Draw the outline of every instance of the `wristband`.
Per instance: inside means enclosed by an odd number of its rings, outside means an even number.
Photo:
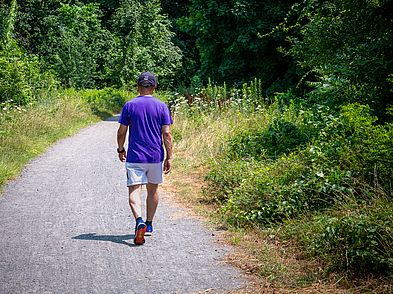
[[[124,146],[121,151],[120,149],[119,151],[119,148],[117,148],[117,152],[120,154],[125,152]]]

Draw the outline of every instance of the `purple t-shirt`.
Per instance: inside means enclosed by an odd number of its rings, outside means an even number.
[[[162,138],[162,125],[171,125],[173,122],[168,108],[166,104],[152,96],[138,96],[132,100],[129,101],[124,105],[118,122],[123,125],[129,126],[129,136],[127,157],[126,161],[133,163],[158,163],[164,161],[164,152]]]

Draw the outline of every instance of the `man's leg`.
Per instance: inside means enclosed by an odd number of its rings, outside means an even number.
[[[141,200],[141,185],[132,185],[134,186],[129,186],[129,204],[136,221],[135,234],[134,239],[134,243],[137,245],[141,245],[145,243],[144,235],[145,235],[146,230],[146,226],[142,219]]]
[[[153,220],[158,204],[159,200],[158,189],[158,184],[153,184],[149,183],[146,185],[147,193],[146,205],[147,209],[147,218],[146,220],[151,222]]]
[[[142,217],[141,200],[141,185],[133,185],[128,187],[129,189],[129,204],[132,212],[135,218],[136,219],[140,217]]]

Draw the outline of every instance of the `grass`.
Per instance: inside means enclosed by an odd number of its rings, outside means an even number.
[[[82,96],[81,93],[74,91],[62,91],[55,97],[48,98],[47,100],[23,107],[16,106],[9,102],[1,103],[0,116],[0,189],[9,180],[17,176],[23,167],[28,161],[44,152],[47,148],[60,139],[74,134],[81,128],[98,121],[101,119]],[[105,111],[109,114],[114,111],[113,106]]]
[[[191,114],[174,113],[174,122],[173,133],[175,141],[174,155],[175,159],[173,171],[163,188],[170,192],[176,201],[188,207],[192,207],[195,213],[217,230],[221,230],[220,239],[236,248],[225,260],[244,270],[250,277],[249,286],[233,293],[391,293],[393,289],[390,281],[372,277],[360,280],[351,280],[346,276],[327,271],[325,262],[305,253],[300,240],[290,235],[298,234],[309,227],[312,233],[314,224],[305,216],[292,223],[288,222],[281,226],[269,227],[251,226],[241,229],[230,226],[220,212],[220,206],[207,192],[205,179],[212,162],[219,163],[218,158],[227,147],[224,142],[243,131],[268,125],[266,114],[269,110],[261,108],[258,112],[246,113],[234,110]],[[17,175],[25,164],[31,159],[45,151],[48,147],[61,138],[74,134],[78,129],[101,119],[102,114],[109,115],[118,104],[113,101],[105,102],[108,97],[116,96],[117,103],[123,100],[125,93],[113,95],[112,90],[102,92],[88,91],[83,92],[67,91],[57,97],[23,108],[4,103],[1,105],[0,128],[0,186]],[[381,221],[388,218],[381,212]],[[269,114],[274,117],[280,114]]]
[[[188,207],[193,207],[195,212],[204,218],[208,224],[216,229],[221,229],[223,240],[234,247],[234,251],[226,257],[226,261],[242,269],[251,278],[248,287],[232,293],[391,293],[393,289],[391,283],[387,279],[369,276],[361,279],[349,279],[346,275],[327,271],[325,262],[304,252],[304,248],[296,238],[288,237],[288,231],[304,227],[300,222],[302,218],[298,217],[298,222],[293,224],[287,223],[281,226],[263,227],[234,228],[228,224],[220,213],[220,207],[218,203],[213,201],[204,191],[208,191],[204,178],[208,171],[210,162],[214,161],[225,148],[224,142],[233,135],[247,128],[266,123],[263,111],[258,113],[246,114],[234,111],[220,112],[195,116],[176,114],[173,129],[175,141],[174,152],[175,162],[173,171],[163,189],[169,190],[177,201]],[[302,221],[308,221],[306,215]]]
[[[228,228],[217,212],[218,206],[214,203],[202,192],[205,184],[203,180],[206,173],[206,163],[218,156],[223,147],[223,142],[232,134],[239,131],[238,125],[247,126],[262,123],[261,114],[244,115],[233,111],[229,116],[228,113],[221,115],[217,114],[203,115],[197,121],[198,126],[196,129],[194,119],[186,116],[177,116],[174,123],[175,145],[175,167],[169,181],[164,187],[175,195],[176,199],[187,206],[193,206],[195,211],[204,217],[211,225],[225,230],[224,237],[226,242],[236,247],[235,253],[227,257],[227,262],[242,268],[245,272],[256,276],[258,281],[253,284],[254,289],[264,283],[273,283],[292,285],[309,279],[310,274],[309,270],[305,275],[297,275],[296,279],[292,273],[298,273],[300,265],[287,262],[292,259],[285,249],[278,244],[275,240],[258,229],[238,230]],[[291,271],[288,264],[292,265]]]
[[[263,123],[263,117],[260,113],[256,113],[245,115],[237,111],[233,111],[225,114],[219,113],[201,114],[197,116],[190,116],[179,114],[174,114],[174,125],[173,134],[177,152],[181,155],[181,159],[178,163],[185,166],[205,164],[208,161],[215,158],[222,150],[225,147],[224,142],[234,134],[240,131],[239,126],[246,128],[253,125],[257,125]]]

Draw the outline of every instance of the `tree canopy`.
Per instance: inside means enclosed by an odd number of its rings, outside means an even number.
[[[392,22],[393,0],[333,0],[281,1],[211,0],[168,1],[160,0],[48,0],[28,0],[24,1],[8,0],[0,4],[1,52],[3,69],[19,58],[27,67],[18,67],[14,74],[20,78],[11,78],[10,70],[2,70],[3,92],[9,93],[5,97],[17,95],[11,80],[23,81],[24,89],[31,87],[32,69],[38,66],[41,72],[52,73],[63,87],[87,88],[113,86],[117,87],[132,83],[141,71],[149,70],[156,73],[163,88],[188,87],[192,84],[212,82],[234,86],[257,79],[261,80],[265,95],[270,96],[277,92],[294,91],[302,95],[309,93],[308,99],[325,103],[337,104],[357,101],[371,106],[377,114],[385,117],[392,99]],[[3,45],[13,43],[12,49]]]

